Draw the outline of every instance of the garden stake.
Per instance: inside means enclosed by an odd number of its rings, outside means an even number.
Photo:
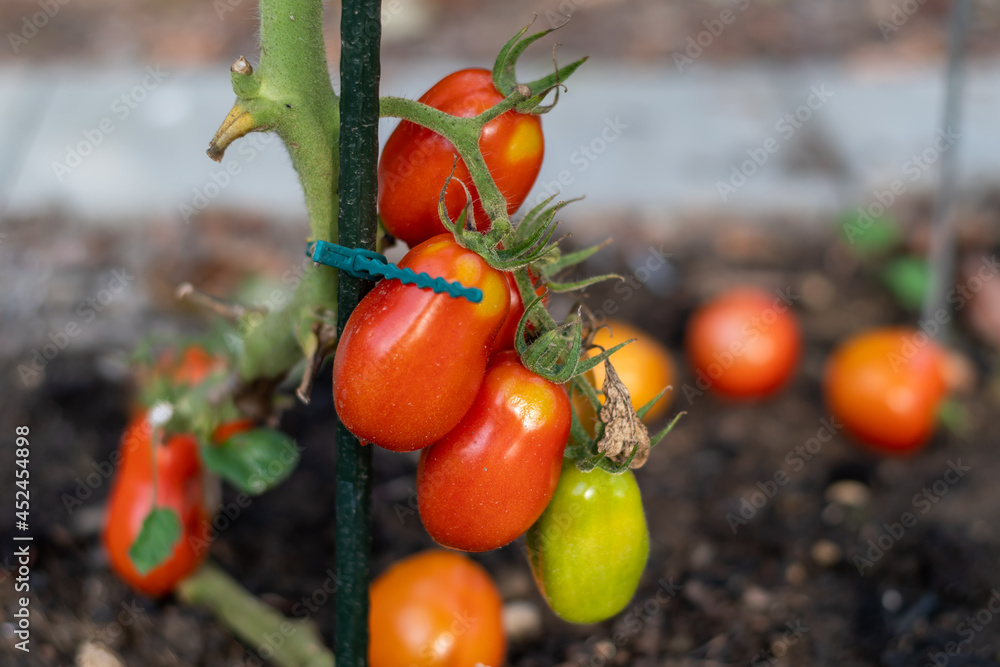
[[[341,127],[340,175],[339,242],[346,247],[375,251],[377,224],[376,213],[380,61],[379,56],[381,23],[379,0],[344,0],[342,5],[340,78],[342,95],[340,101]],[[336,573],[339,584],[336,596],[335,649],[337,664],[343,667],[363,667],[368,664],[368,644],[370,525],[370,510],[372,475],[372,446],[361,446],[357,438],[338,422],[337,433],[336,494]],[[340,275],[338,293],[338,335],[342,333],[347,320],[371,283],[344,273]]]

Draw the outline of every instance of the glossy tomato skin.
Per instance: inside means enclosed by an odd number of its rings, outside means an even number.
[[[418,553],[395,564],[373,582],[371,589],[369,667],[405,667],[413,665],[424,667],[472,667],[478,663],[498,667],[505,662],[506,642],[502,620],[502,600],[490,577],[482,567],[460,554],[436,550]]]
[[[378,204],[380,216],[387,231],[412,247],[444,230],[438,215],[439,194],[454,166],[456,179],[465,184],[473,198],[476,228],[483,232],[489,228],[489,222],[464,162],[453,163],[457,154],[451,143],[433,132],[404,120],[387,140],[378,165]],[[483,127],[479,143],[486,165],[507,202],[508,214],[513,214],[525,200],[538,175],[544,152],[544,143],[539,116],[510,110]],[[504,98],[493,86],[491,73],[484,69],[465,69],[445,77],[420,98],[420,102],[459,117],[472,117],[496,105]],[[456,219],[466,203],[465,191],[457,182],[449,185],[446,197],[447,210],[452,220]]]
[[[795,372],[801,353],[801,334],[798,322],[788,304],[775,294],[754,288],[737,288],[724,293],[703,306],[695,313],[688,325],[686,339],[688,357],[701,382],[707,383],[716,394],[732,399],[753,399],[765,397],[779,390]]]
[[[146,415],[141,414],[127,426],[120,448],[121,462],[111,490],[103,537],[113,571],[134,589],[150,596],[161,596],[171,591],[179,581],[192,573],[208,556],[208,549],[201,546],[210,542],[209,516],[204,506],[203,479],[197,440],[191,435],[175,435],[156,445],[155,458],[157,473],[157,505],[176,511],[182,527],[181,536],[168,560],[144,575],[136,569],[129,555],[129,550],[140,532],[145,518],[153,506],[153,483],[152,476],[154,457],[151,444],[152,430]]]
[[[458,550],[479,552],[498,548],[514,540],[531,526],[548,504],[556,488],[570,427],[571,411],[566,389],[527,370],[512,350],[493,355],[473,405],[455,428],[439,441],[422,451],[417,474],[417,494],[420,516],[429,534],[441,545]]]
[[[824,374],[823,386],[826,403],[832,413],[857,439],[882,453],[904,455],[918,450],[926,444],[934,430],[939,406],[946,392],[943,370],[944,356],[943,350],[923,333],[913,329],[889,327],[864,332],[843,342],[828,359]]]
[[[566,461],[556,493],[543,514],[527,533],[527,554],[536,583],[552,610],[563,619],[575,623],[594,623],[610,618],[625,608],[637,588],[649,554],[649,536],[638,487],[631,471],[616,476],[597,469],[587,473],[581,472],[572,461]]]
[[[620,378],[629,391],[634,409],[640,408],[651,400],[666,387],[673,384],[676,374],[673,361],[668,350],[648,332],[621,320],[609,320],[606,327],[598,329],[592,343],[606,350],[630,339],[636,339],[612,355],[611,361]],[[644,421],[651,422],[663,417],[671,403],[672,391],[668,391],[645,415]],[[605,377],[604,364],[593,368],[592,376],[596,389],[601,390]],[[595,347],[589,354],[594,357],[601,351]],[[589,405],[581,394],[580,399]]]
[[[333,369],[334,403],[339,418],[359,439],[396,451],[412,451],[431,444],[452,430],[472,404],[486,368],[489,350],[509,308],[509,289],[502,273],[490,267],[478,255],[459,246],[450,234],[442,234],[414,247],[398,265],[483,290],[483,300],[478,304],[385,279],[363,298],[350,317],[337,347]]]

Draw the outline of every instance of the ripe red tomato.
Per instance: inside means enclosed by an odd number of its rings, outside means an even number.
[[[153,507],[153,485],[152,478],[154,462],[151,425],[144,413],[128,425],[120,447],[121,462],[111,490],[103,538],[113,570],[134,589],[151,596],[159,596],[170,592],[178,582],[193,572],[208,555],[208,550],[199,548],[194,544],[205,544],[210,538],[209,517],[204,505],[203,490],[203,476],[196,439],[188,434],[171,436],[163,443],[155,444],[155,462],[157,473],[157,506],[175,510],[182,525],[181,536],[169,558],[160,565],[144,575],[137,570],[129,555],[129,551],[140,532],[145,518]]]
[[[436,441],[453,428],[471,406],[486,369],[489,350],[509,308],[509,288],[502,273],[490,267],[480,256],[459,246],[450,234],[442,234],[416,246],[400,261],[399,266],[482,289],[484,299],[478,304],[390,280],[381,281],[361,302],[350,317],[337,348],[333,370],[334,402],[339,419],[360,439],[396,451],[413,451]]]
[[[735,399],[747,399],[764,397],[780,389],[796,369],[801,350],[801,335],[798,323],[789,306],[780,296],[752,288],[737,288],[723,294],[702,307],[694,314],[687,328],[686,343],[689,359],[698,375],[697,388],[704,389],[706,385],[722,396]]]
[[[525,312],[525,308],[512,273],[505,273],[510,292],[510,308],[507,316],[492,346],[491,353],[515,349],[515,338],[518,325]],[[535,291],[538,296],[545,295],[542,302],[547,304],[548,300],[544,286],[538,286]],[[537,277],[528,270],[534,282]]]
[[[439,195],[454,165],[454,178],[464,183],[473,199],[476,228],[484,232],[490,225],[464,162],[453,163],[457,154],[451,143],[436,133],[404,120],[387,140],[378,165],[378,204],[380,216],[387,231],[412,247],[445,230],[438,216]],[[483,127],[479,145],[490,173],[507,202],[508,215],[517,210],[526,198],[538,175],[544,152],[544,142],[539,116],[509,110]],[[503,95],[493,86],[491,73],[485,69],[466,69],[451,74],[436,84],[420,98],[420,102],[458,117],[473,117],[503,101]],[[450,218],[456,219],[466,202],[465,192],[457,182],[448,186],[445,202]]]
[[[502,619],[502,598],[484,568],[463,556],[452,552],[432,550],[414,555],[395,564],[374,581],[370,593],[370,627],[369,662],[371,667],[404,667],[410,665],[425,667],[472,667],[477,664],[499,667],[505,662],[506,642]]]
[[[927,443],[935,427],[938,407],[947,391],[943,371],[944,351],[922,332],[913,329],[888,327],[864,332],[845,341],[833,352],[826,365],[823,385],[826,402],[833,415],[858,439],[884,453],[906,454],[917,450]]]
[[[443,438],[422,452],[417,474],[417,493],[420,516],[430,536],[443,546],[466,551],[485,551],[498,548],[514,540],[531,526],[548,505],[558,483],[565,446],[569,435],[571,416],[570,403],[565,389],[527,370],[512,350],[494,354],[472,406],[456,427]]]

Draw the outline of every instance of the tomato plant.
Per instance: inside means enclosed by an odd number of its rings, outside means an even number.
[[[396,563],[374,581],[371,587],[369,664],[373,667],[402,667],[415,664],[430,667],[469,667],[480,664],[498,667],[503,664],[506,652],[506,642],[502,620],[502,599],[491,579],[482,567],[462,555],[450,552],[432,550],[419,553]]]
[[[378,165],[379,213],[386,230],[412,247],[444,231],[438,215],[439,195],[453,169],[455,178],[467,187],[474,203],[475,226],[482,231],[488,229],[490,224],[468,170],[460,158],[456,166],[457,151],[448,140],[428,129],[404,120],[388,139]],[[507,202],[508,215],[517,210],[526,198],[538,175],[544,154],[544,141],[539,116],[510,110],[485,125],[479,140],[479,146],[489,171]],[[495,88],[491,72],[485,69],[465,69],[445,77],[424,94],[418,101],[457,117],[473,117],[503,101],[504,96]],[[465,190],[457,182],[449,184],[445,199],[449,218],[456,219],[466,203]]]
[[[656,397],[664,388],[673,383],[676,374],[671,356],[668,350],[649,333],[625,322],[617,320],[609,320],[606,325],[595,332],[592,342],[597,348],[592,349],[591,356],[601,349],[607,349],[631,339],[635,340],[613,354],[611,358],[614,367],[630,394],[633,407],[638,409]],[[644,421],[654,421],[665,414],[671,403],[672,392],[668,392],[644,414]],[[598,365],[592,370],[595,387],[601,387],[605,378],[604,365]]]
[[[788,304],[782,298],[755,288],[737,288],[724,293],[703,306],[693,315],[687,327],[686,344],[689,361],[699,376],[697,386],[709,385],[712,390],[725,397],[735,399],[749,399],[765,397],[781,388],[796,370],[801,351],[801,335],[798,323]]]
[[[459,246],[450,234],[441,234],[413,248],[398,265],[482,289],[484,299],[477,304],[392,281],[382,281],[360,303],[351,316],[338,343],[333,369],[334,401],[339,418],[359,439],[397,451],[413,451],[436,441],[453,428],[471,406],[486,369],[489,349],[509,310],[509,289],[503,274],[487,265],[480,256]]]
[[[198,452],[198,442],[193,436],[185,434],[168,437],[164,443],[153,442],[153,430],[146,415],[142,414],[131,422],[125,432],[120,449],[121,462],[110,493],[103,537],[113,570],[133,588],[148,595],[159,596],[170,592],[179,581],[193,572],[208,555],[208,550],[196,546],[208,542],[210,529],[208,512],[204,504],[202,468]],[[181,523],[181,538],[175,542],[172,553],[165,561],[146,573],[140,573],[129,553],[154,505],[175,511]],[[154,465],[156,478],[156,496],[154,501]]]
[[[510,295],[510,308],[502,326],[495,339],[491,351],[496,352],[504,350],[511,350],[515,348],[515,338],[518,325],[525,312],[525,307],[512,274],[506,273]],[[547,293],[542,285],[536,288],[536,295],[543,297],[543,304],[548,302]],[[536,276],[531,275],[533,282],[537,280]],[[532,330],[529,325],[528,331]]]
[[[512,350],[494,355],[472,406],[456,427],[442,439],[422,451],[417,476],[417,491],[420,516],[429,534],[441,545],[465,551],[485,551],[501,547],[525,532],[542,513],[555,491],[570,427],[571,409],[565,389],[528,371]]]
[[[649,554],[649,536],[638,487],[631,471],[613,475],[598,469],[583,473],[572,461],[566,461],[555,495],[543,514],[527,533],[527,554],[537,585],[553,611],[565,620],[578,623],[593,623],[609,618],[623,609],[635,593]]]
[[[887,327],[861,333],[842,342],[828,359],[824,373],[823,388],[826,402],[833,415],[860,441],[883,453],[906,454],[917,450],[926,444],[935,427],[938,409],[947,390],[943,372],[944,355],[942,349],[922,332],[904,327]]]

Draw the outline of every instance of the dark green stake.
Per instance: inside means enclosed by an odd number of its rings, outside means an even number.
[[[341,26],[340,104],[341,128],[339,198],[339,244],[349,248],[359,247],[374,251],[377,228],[376,214],[380,59],[380,0],[343,0]],[[336,501],[336,572],[339,585],[336,596],[335,652],[338,667],[363,667],[367,665],[368,637],[370,530],[370,503],[372,479],[372,446],[364,446],[339,422],[337,436]],[[342,332],[348,318],[371,283],[344,273],[340,275],[338,294],[338,333]]]

